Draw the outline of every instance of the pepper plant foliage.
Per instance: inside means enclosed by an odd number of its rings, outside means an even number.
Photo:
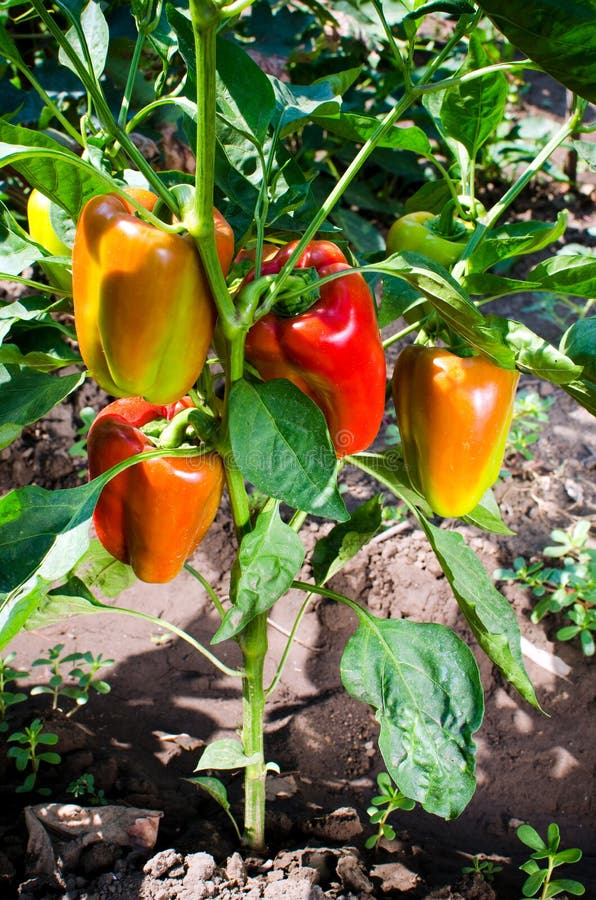
[[[31,484],[0,499],[0,648],[20,631],[72,615],[118,611],[167,628],[237,680],[245,698],[242,737],[210,744],[196,770],[243,769],[245,774],[244,841],[256,848],[264,844],[266,762],[263,733],[265,701],[278,683],[301,618],[312,599],[320,595],[353,609],[358,625],[344,652],[340,673],[348,692],[373,708],[379,724],[379,745],[387,771],[403,797],[446,819],[459,815],[475,791],[475,733],[482,723],[483,693],[474,656],[457,634],[440,624],[378,619],[366,607],[366,597],[347,598],[327,586],[333,576],[382,526],[382,495],[391,494],[408,508],[427,537],[479,646],[530,705],[539,706],[521,656],[517,618],[459,532],[442,528],[404,465],[400,447],[345,453],[321,398],[304,388],[297,374],[262,381],[244,359],[245,336],[277,303],[353,301],[349,280],[364,277],[378,296],[378,323],[386,329],[385,348],[412,333],[420,344],[444,344],[460,355],[480,354],[492,364],[550,381],[596,412],[595,319],[578,317],[556,346],[495,311],[499,298],[529,291],[590,300],[596,292],[595,259],[551,250],[566,228],[565,213],[554,222],[512,220],[511,204],[561,146],[590,147],[578,137],[593,88],[583,64],[596,50],[590,0],[558,6],[534,0],[533,41],[526,43],[519,3],[501,0],[493,21],[531,58],[516,60],[483,12],[493,15],[492,3],[397,0],[291,6],[262,0],[134,0],[133,4],[28,0],[0,1],[0,63],[7,90],[1,99],[0,160],[4,175],[0,220],[1,278],[26,284],[33,292],[0,308],[0,439],[3,448],[80,387],[85,376],[72,319],[69,252],[84,204],[95,195],[117,194],[150,226],[195,242],[218,319],[211,356],[190,393],[195,407],[184,422],[182,440],[129,457],[84,485],[54,492]],[[130,583],[131,571],[89,540],[92,514],[105,484],[131,466],[168,457],[201,455],[214,449],[223,460],[239,552],[230,575],[229,606],[192,566],[188,566],[222,618],[210,650],[173,625],[136,610],[117,607],[113,598]],[[568,118],[487,209],[481,204],[483,154],[505,115],[509,80],[541,66],[558,78],[561,34],[565,36],[565,84],[577,92]],[[378,226],[417,210],[433,213],[444,238],[458,239],[457,251],[438,262],[430,244],[387,254]],[[272,683],[263,684],[268,611],[291,587],[304,593],[304,602]],[[164,170],[140,151],[167,116],[196,156],[196,174]],[[379,495],[359,507],[347,502],[337,486],[343,467],[357,467],[379,482]],[[311,581],[299,579],[305,555],[299,531],[309,514],[337,523],[314,549]],[[225,282],[214,237],[214,203],[233,227],[238,257]],[[490,490],[463,521],[487,531],[508,534]],[[300,263],[316,238],[338,243],[339,267]],[[509,274],[516,257],[546,249],[550,254],[522,279]],[[237,640],[244,662],[232,670],[217,658],[217,644]],[[197,782],[231,813],[223,782],[197,775]],[[285,76],[278,77],[254,60],[281,53],[288,58]],[[369,411],[327,387],[356,424]],[[22,215],[30,188],[52,200],[50,206],[31,208],[28,225]],[[154,210],[126,193],[130,187],[147,188],[159,198]],[[114,309],[107,315],[111,341],[127,327]],[[269,251],[294,241],[281,266],[266,262]],[[49,228],[68,252],[62,257],[46,247]],[[100,270],[107,283],[118,272]]]

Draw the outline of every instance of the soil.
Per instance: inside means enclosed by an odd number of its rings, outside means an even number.
[[[21,778],[0,742],[0,895],[4,898],[199,900],[203,897],[304,900],[386,897],[512,900],[520,896],[524,877],[518,867],[529,855],[514,834],[520,823],[529,821],[543,836],[550,822],[560,825],[563,847],[581,847],[584,858],[568,872],[586,885],[586,897],[596,897],[596,809],[594,787],[596,728],[593,665],[574,642],[555,641],[561,620],[549,616],[539,624],[531,623],[531,593],[510,583],[501,587],[517,613],[525,643],[526,665],[545,714],[535,711],[518,696],[476,646],[428,543],[409,518],[379,535],[334,578],[330,586],[359,600],[379,616],[444,623],[467,641],[477,657],[485,690],[486,714],[478,735],[478,789],[460,818],[447,823],[419,810],[392,814],[396,837],[370,852],[363,844],[372,831],[366,814],[383,763],[376,747],[377,725],[370,710],[345,694],[338,671],[342,651],[357,622],[350,611],[322,598],[311,603],[267,714],[266,753],[281,771],[268,779],[267,851],[255,857],[242,850],[227,817],[212,799],[189,782],[203,746],[212,739],[236,736],[241,722],[241,702],[235,680],[215,673],[206,660],[162,628],[151,628],[134,618],[111,615],[74,619],[17,637],[8,649],[17,653],[13,666],[26,669],[56,643],[64,644],[64,653],[92,650],[116,661],[105,675],[112,688],[109,697],[96,695],[71,718],[50,710],[47,696],[32,697],[15,708],[11,728],[40,715],[46,730],[57,734],[61,766],[45,766],[39,783],[50,788],[52,804],[80,804],[66,788],[81,775],[90,773],[111,806],[94,811],[103,839],[66,842],[48,829],[60,863],[40,873],[48,849],[28,851],[24,807],[43,803],[39,795],[15,793]],[[467,527],[461,529],[489,571],[511,565],[515,556],[539,560],[553,530],[593,516],[595,507],[596,421],[561,391],[524,378],[521,383],[555,399],[530,461],[516,454],[506,459],[507,474],[495,490],[513,537],[487,535]],[[86,477],[85,458],[69,456],[83,406],[101,407],[107,398],[88,383],[1,453],[0,493],[31,482],[53,488],[76,485]],[[163,617],[207,645],[218,624],[203,588],[186,572],[169,585],[136,584],[119,597],[118,604]],[[192,562],[224,597],[236,545],[226,502]],[[292,592],[272,609],[267,674],[271,678],[302,598]],[[377,487],[356,473],[344,473],[347,502],[353,505],[375,494]],[[569,239],[586,232],[589,213],[585,195],[578,198]],[[478,855],[498,868],[492,880],[461,871]],[[107,826],[124,809],[133,812],[135,827],[116,837]],[[232,809],[241,817],[241,777],[231,772],[226,779]],[[521,318],[549,338],[550,323],[500,305],[499,312]],[[331,527],[315,520],[306,525],[303,536],[308,548]],[[218,646],[219,656],[231,666],[239,661],[235,643]],[[48,684],[48,669],[40,665],[23,685]],[[558,194],[533,198],[551,212],[562,200]],[[67,807],[58,813],[80,823],[85,814]],[[147,821],[157,832],[155,845],[145,837]],[[46,820],[55,807],[37,811]]]

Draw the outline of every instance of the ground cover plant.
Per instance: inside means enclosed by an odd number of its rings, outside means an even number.
[[[576,2],[559,15],[539,17],[546,31],[538,49],[527,41],[527,22],[504,23],[488,4],[412,2],[356,4],[347,8],[353,24],[363,28],[378,60],[373,69],[366,42],[325,43],[334,10],[214,2],[110,4],[62,2],[1,3],[0,49],[10,85],[0,131],[5,198],[2,209],[1,277],[26,284],[34,293],[2,307],[1,433],[4,447],[91,377],[112,399],[85,432],[90,482],[56,492],[28,485],[0,500],[2,647],[20,632],[69,616],[121,612],[170,630],[239,684],[244,708],[241,739],[214,741],[197,760],[194,781],[230,809],[222,771],[244,771],[244,812],[237,832],[253,851],[266,843],[265,779],[277,766],[264,755],[263,726],[266,702],[277,686],[308,605],[319,595],[353,610],[359,624],[344,650],[340,670],[346,691],[374,709],[388,782],[381,786],[394,809],[415,804],[448,820],[460,814],[475,793],[476,733],[485,703],[477,664],[468,646],[445,625],[377,617],[364,598],[345,596],[326,584],[383,526],[383,496],[392,495],[422,527],[478,645],[530,706],[539,706],[521,655],[519,626],[513,611],[457,528],[441,528],[438,516],[507,535],[491,491],[501,467],[520,372],[550,382],[594,413],[594,319],[587,314],[595,283],[595,260],[582,252],[548,255],[567,222],[507,221],[515,199],[563,146],[590,160],[583,121],[595,84],[581,62],[594,48],[589,3]],[[574,92],[568,118],[511,176],[496,199],[486,194],[482,168],[505,115],[511,79],[542,66]],[[165,584],[186,566],[210,597],[221,622],[208,647],[173,624],[111,601],[135,578]],[[188,561],[212,522],[226,488],[238,546],[226,599]],[[526,292],[569,298],[574,314],[555,344],[496,311],[501,300]],[[197,159],[194,173],[151,166],[145,144],[166,112]],[[268,613],[291,587],[305,595],[272,680],[264,683]],[[293,40],[311,53],[295,53],[291,82],[265,72],[246,50],[272,46],[271,25],[290,17]],[[388,392],[387,359],[405,340],[391,380],[401,442],[371,447],[380,431]],[[378,481],[379,495],[359,506],[339,489],[348,466]],[[307,578],[301,530],[310,515],[337,523],[314,547]],[[236,641],[243,661],[231,667],[217,655],[221,642]],[[523,278],[510,270],[522,257],[542,252]],[[115,51],[123,34],[135,47],[128,66]],[[28,195],[28,221],[18,218],[13,198]],[[529,57],[521,59],[498,36],[500,28]],[[22,273],[37,262],[49,285]],[[387,828],[381,804],[374,824]],[[91,520],[102,545],[90,540]]]

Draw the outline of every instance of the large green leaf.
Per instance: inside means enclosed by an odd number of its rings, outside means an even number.
[[[502,71],[487,73],[471,80],[462,82],[447,90],[441,108],[441,120],[447,135],[462,144],[466,149],[471,159],[475,159],[481,147],[495,131],[504,115],[508,90],[506,77]],[[479,36],[474,33],[470,36],[469,57],[459,75],[489,65],[489,60],[484,50]]]
[[[267,495],[283,501],[295,508],[344,522],[348,515],[338,490],[336,476],[336,458],[323,415],[317,406],[291,383],[284,379],[276,379],[265,383],[236,382],[230,394],[230,438],[236,463],[247,480]]]
[[[596,102],[596,5],[594,0],[569,0],[565,3],[555,0],[477,0],[477,4],[491,19],[508,40],[557,80],[574,92],[592,102]]]
[[[36,421],[48,412],[81,384],[85,378],[83,373],[69,375],[58,377],[21,367],[0,365],[0,447],[5,447],[18,437],[25,426]]]
[[[278,599],[288,591],[304,560],[305,549],[297,533],[280,519],[277,504],[274,508],[264,510],[259,516],[253,530],[243,537],[233,572],[230,596],[233,605],[227,612],[220,627],[212,640],[213,644],[230,638],[242,631],[253,618],[271,608]]]
[[[60,4],[67,13],[72,25],[65,36],[75,53],[79,63],[98,80],[103,73],[108,51],[109,39],[109,28],[102,10],[101,4],[95,0],[89,0],[87,4],[82,4],[76,0],[61,0]],[[59,61],[78,75],[78,68],[61,47],[59,51]]]
[[[323,129],[350,142],[363,143],[368,140],[379,126],[380,122],[373,117],[360,115],[352,113],[340,113],[334,116],[314,116],[313,121]],[[424,131],[416,126],[405,127],[396,125],[388,131],[378,143],[377,147],[398,150],[403,150],[413,152],[420,156],[431,157],[432,149],[428,138]]]
[[[0,120],[0,166],[11,165],[34,187],[39,190],[64,209],[75,222],[80,210],[87,199],[96,194],[108,192],[114,184],[109,176],[98,171],[90,164],[45,134]]]
[[[421,803],[427,811],[448,819],[458,817],[472,797],[475,789],[475,744],[471,736],[480,727],[484,709],[483,694],[476,662],[469,648],[447,627],[437,624],[422,624],[404,620],[381,620],[361,611],[359,627],[346,646],[341,662],[341,673],[344,686],[351,695],[371,705],[380,724],[379,745],[387,770],[401,791],[408,797]]]
[[[523,697],[532,705],[540,709],[534,689],[525,669],[521,652],[521,635],[515,614],[505,597],[497,590],[476,554],[465,542],[460,533],[438,528],[418,513],[419,520],[439,561],[462,611],[482,649]]]
[[[518,222],[499,226],[488,232],[470,256],[469,261],[472,271],[481,272],[504,260],[521,255],[537,252],[557,240],[564,233],[567,223],[567,214],[565,211],[558,213],[556,223],[531,221],[527,222]]]
[[[574,362],[583,367],[583,376],[596,383],[596,316],[580,319],[571,326],[564,334],[559,349]]]
[[[299,129],[316,115],[322,116],[337,115],[340,110],[344,94],[359,75],[360,69],[354,69],[338,72],[315,81],[309,85],[294,85],[281,81],[273,76],[269,76],[274,90],[279,120],[280,137],[285,137]]]
[[[264,140],[270,123],[276,108],[274,90],[268,78],[246,52],[229,40],[219,39],[217,47],[218,95],[217,93],[218,115],[238,130],[252,134],[261,144]]]

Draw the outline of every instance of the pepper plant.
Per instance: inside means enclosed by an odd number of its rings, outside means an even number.
[[[594,57],[594,29],[581,18],[591,0],[576,0],[539,18],[543,41],[525,13],[547,5],[500,0],[498,13],[486,3],[354,2],[346,18],[369,37],[377,68],[334,65],[306,85],[268,75],[245,50],[260,32],[260,19],[284,21],[287,7],[250,0],[133,1],[127,21],[135,36],[128,71],[119,89],[111,80],[110,23],[127,17],[127,6],[65,0],[6,0],[0,4],[0,52],[11,85],[42,101],[38,129],[17,123],[21,104],[0,120],[0,159],[11,195],[37,190],[52,202],[32,209],[28,232],[8,206],[2,204],[1,276],[27,285],[34,293],[1,308],[0,434],[5,445],[76,390],[88,373],[115,399],[90,428],[89,449],[93,475],[88,484],[53,492],[30,484],[0,500],[0,646],[21,631],[72,614],[120,612],[168,629],[237,681],[244,705],[241,736],[210,743],[197,763],[195,780],[231,811],[218,770],[244,770],[244,841],[255,850],[265,845],[265,780],[271,768],[264,746],[265,703],[281,679],[299,624],[313,598],[323,596],[351,608],[358,624],[344,651],[340,673],[348,692],[373,708],[379,725],[379,748],[401,806],[414,802],[445,819],[459,815],[475,792],[475,733],[482,723],[484,699],[477,664],[467,644],[441,624],[377,618],[358,600],[339,594],[327,583],[379,529],[383,520],[381,492],[388,492],[415,517],[427,537],[479,646],[530,705],[539,706],[523,663],[517,618],[459,532],[440,528],[426,484],[399,445],[371,450],[386,397],[385,350],[408,337],[424,347],[441,345],[456,357],[473,357],[511,383],[524,373],[552,382],[595,413],[594,318],[577,319],[554,347],[523,324],[481,309],[523,291],[593,298],[596,266],[586,255],[547,256],[522,279],[503,274],[502,265],[550,246],[564,234],[567,221],[512,221],[512,204],[559,147],[571,145],[588,159],[593,151],[582,136],[584,114],[596,88],[582,61]],[[141,577],[159,582],[172,578],[203,535],[200,529],[184,547],[162,537],[162,527],[185,516],[189,498],[200,495],[198,476],[211,454],[222,468],[238,545],[226,602],[190,562],[185,564],[222,619],[209,648],[163,619],[107,601],[129,582],[130,564]],[[509,77],[542,67],[575,92],[568,117],[499,198],[486,209],[479,200],[481,150],[505,114]],[[508,534],[489,489],[502,458],[503,437],[476,460],[450,428],[438,437],[482,487],[452,514],[481,529]],[[143,138],[165,109],[176,121],[196,159],[195,173],[157,170],[141,150]],[[305,597],[271,683],[264,683],[268,611],[291,587]],[[70,80],[66,104],[20,52],[17,27],[27,21]],[[353,213],[359,197],[389,229],[396,217],[419,212],[431,238],[405,248],[395,227],[388,255],[377,229]],[[379,494],[360,506],[347,505],[337,483],[345,467],[357,467],[379,483]],[[336,522],[310,558],[312,580],[300,576],[306,553],[299,532],[309,514]],[[428,181],[394,198],[382,173],[411,166]],[[89,537],[92,516],[105,549],[121,562],[121,584],[102,580],[97,544]],[[515,59],[485,39],[484,11],[529,58]],[[234,669],[217,658],[217,646],[226,639],[238,643],[242,663]],[[338,25],[331,4],[319,4],[308,28]],[[510,397],[489,403],[506,432]],[[437,442],[433,431],[415,420],[413,442]],[[440,5],[440,40],[422,27]],[[42,266],[51,285],[22,274],[34,262]],[[139,421],[121,414],[131,404],[152,408]],[[139,475],[158,471],[155,493]],[[43,237],[50,227],[70,255]],[[183,493],[174,471],[185,471]],[[457,252],[435,254],[451,242]]]

